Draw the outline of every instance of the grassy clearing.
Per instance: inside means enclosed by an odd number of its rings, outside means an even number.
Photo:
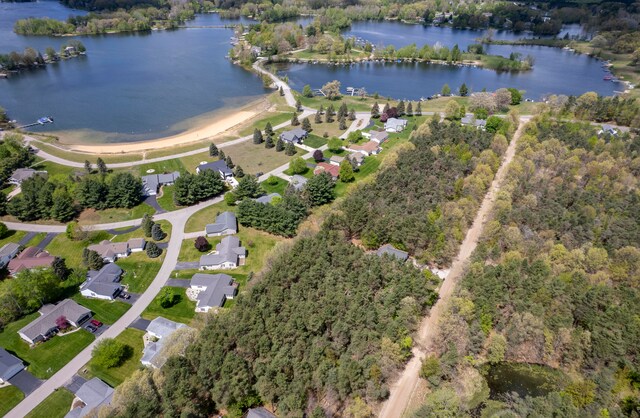
[[[0,248],[6,244],[9,243],[17,243],[28,233],[25,231],[17,231],[11,230],[7,233],[8,234],[1,239],[0,240]]]
[[[187,232],[191,232],[202,231],[204,234],[204,229],[206,225],[214,222],[217,215],[218,214],[225,211],[231,211],[235,212],[237,206],[229,206],[223,201],[202,209],[193,214],[186,223],[185,230]]]
[[[141,218],[146,213],[151,214],[155,214],[155,209],[144,203],[143,203],[130,209],[124,208],[114,208],[102,210],[87,209],[82,212],[78,218],[79,222],[85,225],[108,223],[137,219]]]
[[[181,208],[177,206],[174,201],[174,186],[162,186],[161,191],[161,196],[157,197],[157,201],[160,206],[164,209],[168,211],[173,211]]]
[[[256,145],[251,141],[247,141],[242,143],[223,148],[225,155],[231,157],[235,166],[240,165],[246,174],[254,174],[258,172],[267,172],[287,163],[293,156],[287,156],[284,152],[276,152],[275,147],[270,149],[265,149],[264,144]]]
[[[38,378],[47,379],[59,370],[94,340],[94,335],[83,329],[60,336],[56,336],[45,342],[38,344],[32,349],[16,332],[40,316],[37,312],[18,320],[8,324],[0,333],[0,346],[13,353],[24,361],[28,365],[27,369]]]
[[[150,259],[143,250],[143,252],[133,253],[128,258],[121,259],[116,262],[125,272],[121,282],[124,285],[128,285],[128,291],[132,293],[143,293],[156,276],[161,267],[165,252],[159,257],[154,259]]]
[[[357,111],[370,111],[375,102],[382,103],[387,99],[380,97],[377,99],[370,97],[362,98],[354,96],[342,96],[337,100],[330,100],[322,96],[316,96],[309,98],[298,95],[296,96],[300,98],[301,102],[304,106],[311,107],[315,109],[319,109],[321,105],[326,109],[330,105],[332,104],[336,110],[341,106],[343,102],[346,103],[348,108],[352,108]],[[319,88],[322,86],[312,86],[315,88]]]
[[[343,135],[342,134],[346,131],[339,129],[339,123],[336,117],[334,117],[334,121],[330,123],[324,123],[324,115],[321,123],[317,124],[315,122],[314,116],[310,116],[309,119],[311,126],[313,134],[319,137],[323,137],[325,133],[330,137]],[[277,131],[276,137],[283,131],[291,129],[288,127]],[[353,122],[347,119],[346,123],[347,127]],[[304,143],[306,145],[313,146],[305,140]],[[336,112],[338,109],[336,107]]]
[[[267,183],[267,181],[262,182],[261,185],[262,189],[268,194],[273,193],[280,193],[278,194],[283,195],[289,183],[285,180],[279,177],[274,177],[276,180],[273,185]]]
[[[102,158],[107,165],[111,163],[120,163],[137,161],[142,159],[142,153],[120,154],[103,154],[105,155],[83,153],[62,149],[54,145],[39,142],[35,144],[35,146],[45,152],[52,155],[71,161],[83,163],[87,160],[94,164],[98,158]]]
[[[63,233],[57,235],[47,247],[52,255],[59,256],[65,259],[68,266],[72,268],[82,268],[82,255],[83,249],[90,245],[91,245],[112,237],[105,231],[96,231],[89,234],[89,236],[86,240],[76,241],[71,240]]]
[[[49,178],[59,178],[62,180],[66,179],[69,175],[73,176],[77,173],[85,173],[84,169],[71,167],[62,165],[48,161],[38,159],[38,162],[32,165],[31,168],[39,170],[47,171]]]
[[[19,403],[24,399],[24,395],[22,391],[13,385],[0,388],[0,416],[4,416]]]
[[[249,126],[239,131],[239,136],[245,136],[253,134],[253,133],[256,128],[263,131],[267,123],[270,122],[272,126],[275,126],[290,120],[292,116],[292,108],[287,108],[285,112],[272,112],[268,113],[266,117],[260,119],[254,122]]]
[[[316,149],[321,147],[326,144],[327,144],[328,140],[328,139],[322,137],[314,134],[311,134],[303,141],[305,146],[306,145]]]
[[[87,379],[95,377],[99,378],[111,386],[114,387],[120,384],[136,370],[142,366],[140,362],[142,355],[142,351],[144,347],[143,340],[144,332],[136,329],[127,328],[114,339],[132,348],[131,356],[119,366],[114,368],[105,368],[96,364],[92,359],[83,369],[87,372],[80,375]]]
[[[167,173],[177,171],[181,172],[186,170],[180,159],[171,159],[163,161],[157,162],[141,165],[136,168],[139,176],[147,175],[149,170],[155,170],[152,172],[156,174],[163,173]]]
[[[68,390],[64,388],[58,388],[41,403],[33,409],[30,413],[26,415],[26,418],[63,418],[69,411],[74,398],[74,395]]]
[[[186,295],[186,289],[175,287],[169,287],[176,294],[180,296],[179,302],[168,308],[163,308],[160,304],[159,295],[155,298],[142,314],[141,316],[146,319],[153,319],[159,316],[178,322],[189,324],[195,315],[195,311],[196,303],[188,299]]]
[[[126,303],[118,301],[111,301],[87,298],[79,294],[76,294],[71,298],[81,305],[91,310],[94,314],[95,319],[106,324],[113,324],[132,306]]]
[[[144,230],[141,228],[139,228],[129,233],[112,236],[110,236],[112,242],[124,242],[130,239],[135,238],[144,238],[148,241],[152,239],[144,236]],[[162,240],[156,242],[168,242],[171,236],[172,226],[170,222],[165,220],[156,221],[161,227],[164,232],[166,233],[166,237]]]

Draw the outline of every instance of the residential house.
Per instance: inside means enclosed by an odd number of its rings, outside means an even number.
[[[18,331],[19,336],[30,344],[34,344],[40,341],[43,341],[55,335],[58,331],[56,320],[61,317],[65,317],[67,321],[71,326],[78,327],[92,316],[91,311],[70,299],[66,299],[55,305],[51,304],[43,305],[38,312],[42,315]]]
[[[73,407],[65,416],[65,418],[80,418],[85,416],[103,406],[111,405],[114,389],[98,378],[95,377],[85,382],[77,391],[72,406]]]
[[[162,174],[153,174],[142,176],[143,190],[144,194],[148,196],[155,196],[158,192],[160,187],[166,185],[173,185],[176,179],[180,177],[180,173],[176,170],[175,172]]]
[[[367,137],[372,141],[377,142],[375,143],[381,144],[388,139],[389,135],[387,131],[370,131],[366,137]]]
[[[143,238],[133,238],[127,241],[129,248],[130,252],[132,253],[144,251],[146,247],[146,240]]]
[[[291,176],[290,183],[293,188],[297,191],[302,190],[305,186],[308,180],[306,177],[299,175],[295,175]]]
[[[228,211],[226,211],[219,214],[216,218],[215,223],[206,225],[205,228],[205,233],[207,237],[216,236],[229,235],[237,233],[238,231],[237,221],[235,213]]]
[[[229,235],[224,237],[220,243],[216,245],[216,250],[207,255],[201,256],[199,264],[201,270],[206,270],[229,269],[244,265],[246,256],[246,249],[240,245],[240,241],[238,237]]]
[[[254,200],[259,203],[268,204],[272,203],[273,200],[277,198],[281,198],[281,195],[278,193],[269,193],[271,194],[264,195],[259,197]]]
[[[122,287],[119,283],[123,273],[123,270],[117,265],[113,263],[109,263],[104,265],[99,271],[92,270],[88,271],[86,280],[80,287],[80,293],[85,297],[109,300],[114,300],[122,290]]]
[[[231,276],[224,274],[206,274],[198,273],[191,277],[190,287],[196,295],[197,303],[195,312],[209,312],[210,309],[215,308],[222,307],[227,299],[233,299],[237,293],[238,285]]]
[[[602,124],[602,128],[598,133],[598,135],[604,135],[602,134],[610,135],[614,136],[618,134],[618,130],[613,126],[608,124],[604,124],[603,126]]]
[[[47,252],[36,247],[28,247],[9,262],[7,267],[11,275],[14,275],[23,270],[27,270],[39,268],[44,268],[51,267],[55,259],[56,258]]]
[[[348,157],[352,163],[353,163],[358,167],[359,167],[364,163],[365,155],[362,153],[358,152],[354,152],[354,153],[348,155]]]
[[[146,330],[147,334],[144,339],[145,343],[141,360],[142,365],[159,368],[166,362],[166,357],[161,355],[161,352],[169,336],[179,329],[184,328],[189,328],[184,324],[169,320],[163,317],[157,317],[151,321]]]
[[[393,118],[389,118],[385,123],[384,127],[385,131],[390,132],[396,132],[394,133],[402,132],[405,128],[408,122],[407,120],[403,119]]]
[[[337,155],[334,155],[330,157],[329,163],[333,165],[340,166],[340,165],[345,158]]]
[[[274,414],[270,412],[263,407],[259,407],[257,408],[253,408],[249,409],[246,418],[278,418]]]
[[[475,129],[482,129],[484,130],[486,126],[486,120],[484,119],[478,119],[472,114],[466,114],[461,120],[461,124],[464,126],[472,126],[477,128]]]
[[[352,144],[347,147],[346,150],[358,153],[362,153],[366,156],[378,154],[381,150],[378,142],[372,141],[367,142],[361,145],[356,144]]]
[[[334,180],[338,178],[340,167],[329,163],[321,162],[316,165],[316,167],[314,170],[314,175],[318,175],[324,172],[325,172],[329,173]]]
[[[20,247],[17,243],[8,243],[0,248],[0,269],[5,268],[14,257],[19,253]]]
[[[96,252],[102,257],[105,262],[111,263],[115,262],[119,258],[125,258],[129,256],[130,250],[127,242],[112,242],[108,240],[102,240],[99,244],[95,244],[88,247],[88,249]]]
[[[225,180],[233,178],[233,171],[229,168],[224,160],[216,160],[218,161],[203,163],[196,167],[196,173],[199,174],[205,170],[212,170],[219,173],[221,177]]]
[[[8,181],[10,184],[19,185],[24,181],[37,175],[47,176],[48,173],[45,171],[39,171],[29,168],[17,168],[12,174]]]
[[[308,133],[303,129],[298,127],[288,131],[286,131],[280,134],[280,139],[285,142],[290,143],[300,143],[307,137]]]
[[[25,368],[23,362],[18,358],[8,352],[3,348],[0,347],[0,385],[5,383],[19,372]]]
[[[408,258],[408,253],[397,249],[390,244],[386,244],[381,247],[377,250],[377,255],[381,257],[385,255],[389,255],[398,259],[405,262]]]

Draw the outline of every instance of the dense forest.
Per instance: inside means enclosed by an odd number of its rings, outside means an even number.
[[[494,211],[456,298],[452,302],[435,345],[438,357],[429,358],[422,368],[432,390],[418,416],[427,416],[434,411],[462,417],[484,407],[486,416],[552,416],[574,417],[593,416],[637,416],[640,406],[638,341],[640,337],[640,198],[640,163],[638,138],[627,134],[615,136],[597,136],[597,127],[584,123],[560,123],[544,115],[528,126],[498,197]],[[489,392],[484,378],[490,366],[504,361],[545,366],[565,374],[537,397],[506,394],[487,400]]]
[[[211,317],[196,343],[187,349],[184,357],[171,357],[159,373],[139,373],[136,378],[117,389],[116,404],[110,414],[128,417],[153,416],[210,416],[216,410],[224,408],[234,416],[239,416],[241,409],[260,403],[270,403],[276,406],[279,416],[301,416],[304,411],[315,416],[344,413],[342,408],[364,408],[388,395],[388,381],[409,357],[412,344],[411,334],[420,317],[436,299],[428,277],[412,266],[390,258],[364,254],[362,250],[352,245],[339,233],[325,229],[314,236],[301,238],[270,261],[268,271],[244,294],[240,295],[233,309]]]

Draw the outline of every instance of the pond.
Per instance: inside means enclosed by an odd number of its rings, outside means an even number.
[[[486,377],[490,392],[490,399],[500,400],[505,395],[514,392],[523,398],[527,396],[535,397],[540,396],[544,396],[553,391],[561,390],[562,382],[567,380],[562,372],[544,366],[519,363],[511,363],[505,362],[490,366],[489,370]]]

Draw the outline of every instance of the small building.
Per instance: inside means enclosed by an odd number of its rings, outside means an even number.
[[[245,264],[246,253],[246,249],[240,245],[240,241],[238,237],[230,235],[224,237],[220,243],[216,245],[216,250],[207,255],[201,256],[199,264],[200,270],[208,270],[231,269]]]
[[[26,367],[20,359],[6,351],[5,349],[0,347],[0,386],[6,382]]]
[[[95,244],[88,247],[88,249],[96,252],[102,257],[105,262],[111,263],[115,262],[119,258],[125,258],[129,256],[130,250],[127,242],[113,242],[106,240],[102,240],[99,244]]]
[[[294,129],[286,131],[280,134],[280,139],[285,142],[290,143],[300,143],[307,137],[308,133],[307,131],[301,128],[294,128]]]
[[[65,317],[67,321],[71,326],[78,327],[86,321],[92,316],[91,311],[70,299],[66,299],[55,305],[51,304],[43,305],[38,312],[42,315],[18,331],[19,336],[30,344],[34,344],[38,342],[43,341],[55,335],[58,331],[56,320],[61,317]]]
[[[298,191],[303,189],[308,181],[309,180],[305,177],[297,174],[292,176],[291,175],[290,184],[294,189]]]
[[[19,185],[24,181],[33,177],[37,175],[46,176],[49,174],[45,171],[39,171],[29,168],[17,168],[12,174],[8,181],[10,184]]]
[[[196,167],[196,173],[199,174],[205,170],[212,170],[219,173],[221,177],[225,180],[233,178],[233,171],[229,168],[224,160],[218,160],[213,162],[203,163]]]
[[[336,155],[334,155],[330,157],[329,163],[333,165],[340,166],[340,165],[344,160],[346,158]]]
[[[28,270],[40,268],[46,268],[51,267],[55,259],[56,258],[47,252],[36,247],[28,247],[21,252],[9,262],[7,267],[11,275],[14,275],[23,270]]]
[[[195,312],[208,312],[212,309],[222,307],[227,299],[233,299],[237,293],[238,288],[238,284],[234,281],[232,277],[226,274],[208,274],[198,273],[191,277],[190,287],[196,294],[197,303]]]
[[[176,179],[180,177],[180,173],[176,170],[175,172],[162,174],[154,174],[142,176],[143,190],[144,194],[148,196],[155,196],[158,192],[160,187],[166,185],[173,185]]]
[[[246,418],[278,418],[273,414],[263,407],[259,407],[257,408],[253,408],[249,409]]]
[[[255,199],[256,202],[266,204],[271,204],[275,198],[281,198],[281,195],[278,193],[269,193],[271,194],[264,195],[259,197]]]
[[[372,141],[367,142],[361,145],[356,144],[352,144],[347,147],[346,150],[358,153],[362,153],[366,156],[378,154],[381,150],[378,142]]]
[[[235,234],[238,232],[237,219],[235,213],[230,211],[226,211],[219,214],[216,218],[215,223],[211,224],[207,224],[205,227],[205,233],[207,237],[227,235]]]
[[[405,128],[408,122],[407,120],[403,119],[393,118],[389,118],[385,123],[384,127],[385,131],[390,132],[396,132],[394,133],[402,132]]]
[[[365,155],[362,153],[358,152],[354,152],[354,153],[348,155],[349,160],[353,163],[358,167],[359,167],[364,163]]]
[[[132,238],[126,243],[128,243],[129,249],[132,253],[144,251],[146,247],[146,240],[143,238]]]
[[[18,254],[20,250],[20,246],[16,243],[8,243],[0,248],[0,269],[5,268],[14,257]]]
[[[163,348],[167,338],[180,328],[188,328],[187,325],[169,320],[163,317],[157,317],[151,321],[146,330],[148,335],[145,335],[145,345],[141,361],[143,365],[160,369],[166,360],[164,357],[159,355]]]
[[[476,128],[477,129],[482,129],[484,130],[486,126],[486,120],[484,119],[478,119],[472,114],[466,114],[461,120],[461,125],[464,126],[472,126]]]
[[[370,131],[368,134],[368,138],[372,141],[377,143],[380,144],[387,140],[389,136],[389,135],[387,131]]]
[[[394,257],[402,261],[406,261],[408,258],[408,253],[397,249],[390,244],[385,244],[377,250],[377,255],[381,257],[387,255]]]
[[[324,172],[326,172],[331,175],[331,176],[334,180],[338,178],[340,167],[333,164],[323,162],[319,162],[314,170],[314,175],[318,175]]]
[[[119,283],[123,274],[123,270],[117,265],[113,263],[109,263],[104,265],[99,271],[92,270],[88,271],[86,280],[80,287],[80,293],[86,297],[107,300],[114,300],[122,290],[122,287]]]
[[[74,406],[65,416],[65,418],[80,418],[85,416],[103,406],[110,405],[113,397],[114,389],[98,378],[96,377],[87,381],[77,390],[72,406]]]
[[[598,135],[610,135],[615,136],[618,134],[618,130],[613,126],[608,124],[604,124],[601,129],[598,133]]]

